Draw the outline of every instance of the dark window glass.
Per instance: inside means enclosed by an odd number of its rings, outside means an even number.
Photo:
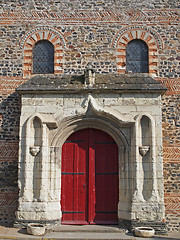
[[[126,70],[127,72],[138,73],[148,73],[149,71],[148,48],[147,43],[141,40],[136,39],[129,42],[126,48]]]
[[[45,40],[41,40],[36,43],[33,49],[33,72],[34,74],[39,73],[43,74],[50,73],[54,73],[54,46],[49,41]]]

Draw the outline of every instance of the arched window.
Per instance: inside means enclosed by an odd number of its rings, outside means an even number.
[[[36,74],[38,73],[43,74],[50,73],[54,73],[54,48],[53,44],[46,40],[39,40],[35,45],[33,49],[33,73]]]
[[[144,41],[137,39],[136,39],[129,42],[126,48],[126,72],[133,73],[148,73],[149,71],[149,60],[148,45]]]

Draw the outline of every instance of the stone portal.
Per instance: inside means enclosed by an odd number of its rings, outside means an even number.
[[[118,149],[118,198],[117,215],[119,225],[131,229],[135,226],[148,224],[160,232],[164,231],[163,175],[162,150],[161,107],[161,94],[165,92],[165,88],[153,79],[147,75],[138,74],[122,75],[115,75],[111,74],[105,75],[96,74],[91,68],[84,75],[80,76],[42,77],[35,77],[29,80],[17,89],[21,97],[22,104],[20,138],[19,167],[19,207],[16,214],[17,218],[16,224],[23,224],[29,222],[38,222],[51,223],[62,220],[62,186],[62,146],[71,134],[83,129],[97,129],[106,133],[116,142]],[[112,183],[112,189],[116,187]],[[87,79],[89,75],[90,80]]]

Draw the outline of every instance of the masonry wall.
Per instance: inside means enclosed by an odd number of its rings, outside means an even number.
[[[10,0],[7,5],[6,1],[0,2],[0,105],[0,224],[9,224],[13,223],[17,206],[18,193],[17,180],[18,141],[19,131],[20,101],[15,89],[21,84],[27,80],[27,76],[24,74],[27,66],[24,65],[24,44],[29,35],[29,31],[35,31],[35,29],[54,29],[60,34],[62,42],[62,58],[59,67],[62,71],[56,74],[83,74],[84,69],[88,62],[92,62],[98,73],[114,73],[118,72],[117,58],[117,47],[116,43],[126,28],[134,29],[140,28],[150,32],[156,39],[159,47],[157,51],[157,64],[153,63],[156,67],[155,78],[167,87],[168,91],[163,97],[162,105],[163,109],[162,119],[163,123],[164,165],[164,180],[166,215],[166,220],[169,230],[178,230],[180,220],[180,187],[179,183],[180,141],[179,137],[180,115],[178,109],[179,103],[180,83],[179,79],[180,73],[179,59],[180,59],[178,47],[179,43],[178,26],[178,1],[171,1],[165,2],[160,0],[154,1],[123,1],[101,0],[94,4],[94,1],[36,1]]]
[[[164,153],[163,157],[164,161],[164,197],[166,213],[166,220],[168,223],[168,229],[177,230],[179,229],[179,221],[177,220],[180,216],[179,206],[180,188],[180,183],[179,179],[180,175],[180,130],[179,132],[180,126],[180,117],[179,119],[180,111],[180,98],[178,94],[167,95],[167,94],[163,96],[163,112],[162,116],[163,124],[163,149]]]

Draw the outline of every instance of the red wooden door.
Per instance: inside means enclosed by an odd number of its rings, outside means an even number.
[[[62,148],[62,180],[61,195],[62,217],[62,224],[117,224],[118,192],[118,147],[112,138],[104,132],[96,129],[85,129],[74,133],[67,139]]]
[[[62,223],[73,224],[87,224],[87,198],[88,188],[87,184],[88,176],[88,146],[86,138],[86,131],[78,131],[71,135],[66,141],[63,146],[62,151],[62,169],[61,176],[62,174],[61,180],[62,178],[61,185],[62,183],[61,190],[61,195],[62,217]]]

